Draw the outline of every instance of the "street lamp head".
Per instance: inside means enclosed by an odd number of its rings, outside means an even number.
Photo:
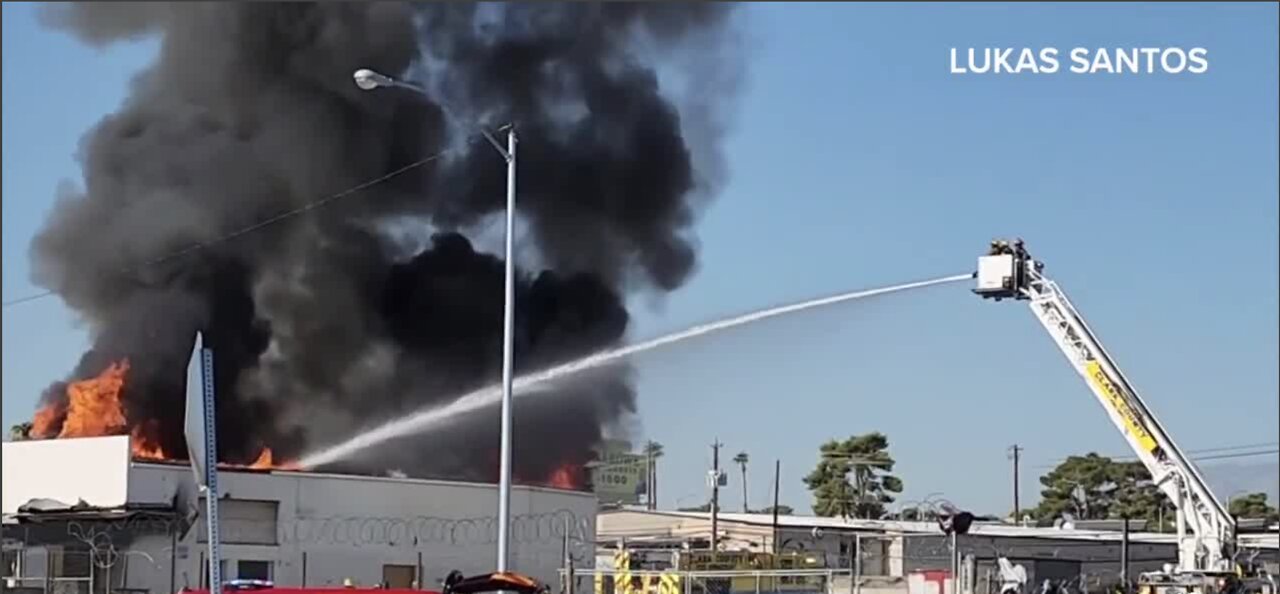
[[[378,87],[392,86],[394,82],[391,78],[369,69],[359,69],[352,74],[355,82],[358,87],[366,91],[374,89]]]

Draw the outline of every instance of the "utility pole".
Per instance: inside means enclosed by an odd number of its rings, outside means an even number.
[[[1019,469],[1020,453],[1022,449],[1019,445],[1015,444],[1010,447],[1010,451],[1013,468],[1012,478],[1013,482],[1013,501],[1014,515],[1013,517],[1015,525],[1020,525],[1021,521],[1019,489]]]
[[[953,594],[958,594],[959,590],[959,560],[958,539],[956,531],[952,531],[950,535],[951,570],[952,588]]]
[[[853,514],[855,518],[860,517],[860,507],[866,500],[862,474],[857,461],[852,461],[852,470],[854,474],[855,481],[856,499],[853,506]]]
[[[1123,514],[1122,517],[1123,526],[1122,531],[1120,571],[1122,591],[1127,593],[1129,590],[1129,558],[1130,554],[1129,547],[1129,523],[1128,514]]]
[[[775,470],[773,496],[772,523],[772,534],[773,552],[776,556],[779,550],[778,541],[779,490],[780,478],[780,459],[775,460]]]
[[[655,510],[653,485],[655,472],[653,453],[652,448],[650,444],[646,444],[645,448],[646,458],[646,486],[647,495],[646,508],[650,510]]]
[[[713,457],[713,468],[711,473],[712,493],[710,512],[711,516],[711,547],[713,555],[718,549],[718,503],[720,478],[719,457],[719,451],[723,444],[719,442],[718,438],[712,443]]]
[[[652,479],[649,488],[651,493],[652,503],[652,510],[658,510],[658,479],[656,463],[656,458],[655,456],[652,466]]]
[[[570,531],[571,527],[569,519],[565,517],[564,524],[563,552],[564,572],[564,579],[563,590],[564,594],[574,594],[576,578],[574,571],[571,545],[570,542]]]

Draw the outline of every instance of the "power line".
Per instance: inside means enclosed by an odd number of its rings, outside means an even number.
[[[1246,444],[1231,446],[1224,446],[1191,450],[1187,450],[1186,454],[1215,454],[1221,452],[1233,452],[1237,450],[1247,450],[1271,447],[1272,449],[1205,456],[1190,456],[1193,461],[1210,460],[1228,458],[1256,456],[1278,453],[1280,449],[1275,449],[1274,446],[1280,445],[1280,442],[1266,442],[1262,443]],[[1138,460],[1137,456],[1131,455],[1124,456],[1104,456],[1115,461],[1134,461]],[[1053,468],[1069,459],[1063,458],[1054,462],[1039,464],[1035,468]]]
[[[7,308],[12,305],[15,305],[32,301],[50,296],[54,294],[53,291],[45,291],[43,292],[34,294],[3,302],[3,307]]]
[[[127,269],[122,270],[121,274],[130,274],[141,268],[152,266],[216,245],[220,244],[329,204],[337,200],[362,191],[441,158],[452,151],[445,150],[411,163],[385,174],[342,191],[308,203],[208,241],[194,244]],[[54,295],[55,291],[50,290],[2,302],[4,308],[33,301]]]
[[[1280,449],[1272,449],[1270,450],[1251,452],[1245,452],[1230,454],[1223,454],[1211,456],[1205,456],[1193,458],[1193,460],[1198,461],[1224,459],[1243,457],[1262,456],[1280,454]]]
[[[1245,444],[1233,446],[1224,446],[1209,448],[1204,448],[1192,450],[1188,450],[1187,453],[1195,454],[1221,452],[1246,449],[1250,449],[1268,447],[1280,445],[1280,442],[1262,442],[1264,443]],[[1130,455],[1124,458],[1136,459],[1136,456]]]
[[[1194,449],[1184,451],[1188,454],[1203,454],[1269,447],[1280,445],[1280,442],[1264,442],[1262,443],[1257,443]],[[1102,456],[1116,461],[1134,461],[1138,459],[1137,455],[1127,454],[1123,455]],[[1059,458],[1052,462],[1037,464],[1037,468],[1053,467],[1066,461],[1069,458]]]

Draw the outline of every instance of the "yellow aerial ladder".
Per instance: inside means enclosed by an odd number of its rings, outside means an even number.
[[[1139,578],[1139,586],[1146,591],[1217,592],[1227,589],[1239,590],[1252,571],[1236,565],[1236,522],[1211,491],[1198,469],[1175,443],[1121,371],[1059,286],[1043,275],[1044,264],[1029,256],[1022,241],[993,241],[989,252],[979,258],[974,292],[985,299],[1026,301],[1038,320],[1084,380],[1151,475],[1158,488],[1175,505],[1178,552],[1178,565],[1159,572],[1143,573]],[[1257,579],[1246,590],[1275,592],[1269,580]]]

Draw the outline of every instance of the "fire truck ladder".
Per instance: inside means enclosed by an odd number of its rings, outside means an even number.
[[[1075,369],[1082,377],[1160,489],[1175,505],[1179,562],[1173,575],[1152,575],[1156,580],[1191,584],[1209,574],[1225,574],[1232,570],[1236,529],[1235,521],[1211,491],[1200,472],[1173,440],[1132,386],[1060,287],[1042,274],[1043,263],[1033,260],[1018,240],[1011,243],[1002,241],[993,242],[991,253],[980,258],[975,293],[998,301],[1006,298],[1028,301],[1031,310]]]

